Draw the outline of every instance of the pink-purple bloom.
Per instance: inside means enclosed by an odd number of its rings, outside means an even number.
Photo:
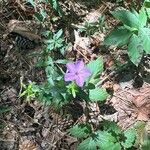
[[[91,75],[91,73],[85,66],[83,61],[81,60],[79,60],[74,63],[69,63],[66,65],[67,69],[64,79],[66,80],[64,81],[75,81],[78,86],[82,87],[84,85],[85,79]]]

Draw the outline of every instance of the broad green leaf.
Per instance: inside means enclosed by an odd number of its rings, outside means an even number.
[[[136,16],[139,17],[139,13],[133,8],[131,8],[131,12]]]
[[[102,73],[103,69],[103,62],[102,58],[98,58],[98,59],[90,61],[88,65],[87,63],[87,67],[91,72],[93,77],[94,76],[98,74]]]
[[[122,23],[128,26],[133,28],[137,28],[138,30],[140,23],[138,17],[133,13],[127,10],[119,10],[112,12],[112,14],[115,18],[119,19]]]
[[[115,143],[110,143],[106,145],[100,147],[100,150],[122,150],[121,146],[119,142]]]
[[[137,66],[138,66],[138,65],[141,60],[143,53],[143,45],[141,45],[139,37],[134,34],[133,34],[131,38],[130,39],[128,47],[128,54],[131,61]]]
[[[92,139],[94,138],[89,137],[91,138],[88,138],[81,143],[79,145],[77,148],[77,150],[97,150],[96,146],[96,142]]]
[[[142,44],[145,52],[148,54],[150,54],[150,29],[148,28],[141,28],[139,31],[139,37]]]
[[[126,141],[122,142],[121,143],[124,147],[125,148],[129,148],[133,146],[136,138],[136,132],[134,128],[129,128],[131,129],[126,129],[128,130],[124,131],[124,135],[126,139],[124,140]]]
[[[147,15],[144,7],[142,7],[139,13],[139,20],[141,24],[141,28],[142,27],[146,26],[147,20]]]
[[[128,43],[130,37],[132,33],[128,30],[124,28],[117,28],[119,29],[115,29],[108,34],[105,39],[104,42],[105,45],[111,45],[122,46]]]
[[[89,125],[83,124],[79,124],[81,125],[77,125],[73,126],[70,130],[69,128],[69,132],[72,133],[70,134],[78,138],[83,138],[84,136],[84,138],[88,136],[91,132],[91,129]]]
[[[106,89],[102,88],[97,88],[89,90],[89,96],[90,100],[94,102],[98,101],[102,101],[107,100],[105,99],[109,96],[107,92],[106,93]]]
[[[97,131],[96,134],[95,140],[97,145],[99,146],[100,150],[121,150],[121,147],[119,143],[115,143],[117,142],[116,138],[112,136],[112,134],[105,131]]]
[[[104,120],[103,123],[104,130],[107,131],[116,133],[117,135],[120,134],[122,133],[120,132],[122,132],[120,127],[114,122],[109,122],[111,121]]]

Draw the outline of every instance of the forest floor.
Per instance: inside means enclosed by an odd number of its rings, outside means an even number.
[[[90,119],[93,125],[93,128],[103,119],[114,121],[124,130],[132,126],[135,122],[140,121],[147,122],[146,131],[148,133],[150,126],[149,119],[150,109],[150,83],[149,83],[142,79],[138,69],[133,65],[119,69],[115,68],[116,60],[122,64],[127,64],[128,58],[126,51],[126,47],[122,48],[112,47],[106,47],[102,44],[105,36],[114,26],[118,24],[118,21],[114,19],[110,13],[118,7],[124,7],[128,9],[130,7],[130,3],[124,2],[93,0],[60,0],[60,6],[63,12],[63,16],[62,18],[55,14],[51,8],[45,4],[38,6],[48,9],[49,17],[46,18],[44,24],[41,23],[34,18],[34,8],[25,1],[17,0],[2,0],[0,3],[0,127],[0,150],[76,150],[77,146],[80,142],[76,138],[71,136],[67,131],[72,125],[82,121],[84,114],[84,103],[78,103],[74,102],[63,107],[61,111],[54,110],[53,107],[45,105],[35,98],[33,100],[29,101],[19,95],[24,91],[22,85],[32,82],[41,83],[45,81],[45,70],[41,67],[37,67],[38,55],[43,50],[41,44],[44,39],[40,34],[48,29],[55,32],[63,28],[65,40],[69,44],[67,51],[66,58],[74,60],[80,58],[84,59],[87,62],[98,57],[102,57],[104,61],[104,70],[101,76],[99,85],[107,89],[107,91],[110,95],[105,103],[102,104],[94,103],[90,105],[91,113]],[[99,19],[97,18],[105,16],[105,20],[101,20],[101,30],[93,34],[92,38],[76,33],[79,28],[83,27],[86,21],[95,22]],[[31,47],[27,50],[20,50],[18,46],[26,45],[26,42],[29,37],[35,40],[33,48]],[[16,39],[16,33],[22,34],[19,43]],[[76,53],[72,55],[72,47],[78,49]],[[88,52],[89,46],[91,46],[93,50],[92,54]],[[72,118],[67,120],[66,113],[72,116]],[[25,38],[25,44],[20,44]],[[30,31],[26,29],[30,27]],[[92,32],[91,28],[88,32]],[[31,30],[33,34],[29,34]]]

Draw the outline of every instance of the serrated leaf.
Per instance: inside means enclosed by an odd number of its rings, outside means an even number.
[[[145,52],[148,54],[150,54],[150,29],[148,28],[141,28],[139,31],[139,37],[142,44]]]
[[[130,37],[132,33],[128,30],[124,28],[117,28],[119,29],[115,29],[108,34],[105,39],[104,42],[105,45],[111,45],[122,46],[128,43]]]
[[[144,7],[143,6],[139,13],[139,20],[141,24],[141,28],[142,27],[146,26],[147,20],[147,15]]]
[[[138,17],[133,13],[127,10],[118,10],[113,12],[112,11],[112,15],[116,18],[119,19],[122,23],[128,26],[133,28],[137,28],[137,30],[140,24]]]
[[[107,92],[106,93],[106,89],[102,88],[97,88],[89,90],[89,97],[92,102],[101,101],[107,100],[105,99],[109,96]]]
[[[111,135],[112,134],[105,131],[97,131],[96,134],[95,141],[96,139],[96,144],[99,146],[100,150],[121,150],[121,147],[119,143],[118,144],[116,138]]]
[[[85,124],[79,124],[81,125],[76,125],[71,128],[68,130],[71,134],[72,135],[78,138],[81,138],[86,137],[90,134],[91,130],[90,126]]]
[[[138,65],[141,60],[143,53],[143,44],[142,46],[139,38],[139,37],[134,34],[133,34],[131,38],[130,39],[128,47],[128,54],[131,61],[137,66],[138,66]]]
[[[91,138],[88,138],[82,142],[81,142],[77,148],[77,150],[97,150],[96,145],[95,139],[94,141],[93,138],[89,137]]]
[[[107,131],[113,132],[117,134],[117,135],[120,134],[122,133],[120,132],[122,132],[120,127],[114,122],[109,121],[105,120],[104,119],[103,124],[104,130]]]
[[[124,135],[126,139],[125,140],[124,142],[121,142],[122,146],[124,146],[124,148],[128,148],[132,147],[135,141],[136,136],[136,132],[134,128],[131,128],[127,129],[125,132],[124,130]]]
[[[120,143],[109,143],[109,145],[101,146],[100,150],[122,150]]]

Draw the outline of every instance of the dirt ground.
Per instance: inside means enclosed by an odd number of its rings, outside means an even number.
[[[77,139],[69,135],[67,131],[71,126],[77,122],[82,122],[82,118],[84,115],[84,103],[73,102],[62,109],[62,111],[56,111],[50,106],[46,106],[36,99],[32,101],[27,101],[18,95],[22,92],[21,83],[27,84],[30,80],[39,83],[45,81],[45,73],[44,69],[36,66],[38,59],[34,54],[42,51],[42,44],[38,43],[39,36],[32,36],[35,41],[33,46],[31,42],[30,50],[26,51],[20,51],[19,47],[20,43],[18,44],[16,40],[16,35],[12,33],[15,29],[10,25],[10,21],[15,20],[24,22],[25,23],[19,24],[21,29],[27,26],[33,31],[35,28],[34,35],[40,35],[40,32],[47,28],[47,24],[45,27],[34,20],[32,7],[23,1],[17,0],[7,0],[9,1],[2,0],[0,3],[0,150],[75,150],[79,142]],[[106,88],[111,95],[104,105],[94,103],[89,106],[91,113],[90,119],[93,124],[102,120],[102,118],[116,122],[124,129],[126,129],[134,124],[138,120],[148,122],[146,133],[149,133],[150,95],[150,83],[142,79],[137,70],[133,65],[132,68],[127,68],[123,70],[115,71],[113,67],[114,61],[118,56],[123,64],[126,60],[126,54],[124,54],[122,49],[113,48],[107,49],[100,43],[102,43],[107,32],[101,32],[98,36],[98,54],[97,52],[91,56],[87,53],[85,54],[89,60],[93,57],[102,56],[105,64],[105,70],[101,77],[101,85]],[[110,11],[118,7],[113,1],[106,2],[97,0],[85,1],[61,0],[60,5],[63,9],[65,15],[63,20],[58,19],[57,23],[50,26],[51,30],[59,29],[60,27],[64,29],[66,41],[74,43],[75,38],[72,31],[78,27],[86,20],[96,20],[97,16],[105,14],[107,28],[110,28],[119,23],[110,16]],[[69,114],[68,119],[65,114],[65,113]],[[126,7],[128,7],[128,3],[126,3]],[[68,57],[72,57],[70,53]]]

